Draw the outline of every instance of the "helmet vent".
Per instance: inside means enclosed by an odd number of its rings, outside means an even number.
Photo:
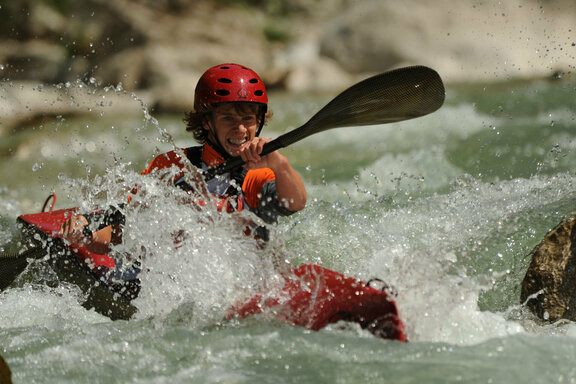
[[[262,96],[264,94],[262,90],[257,90],[253,93],[257,96]]]
[[[228,84],[232,83],[232,80],[228,78],[219,78],[217,81],[221,83],[225,83]]]
[[[228,90],[222,89],[218,89],[220,90],[216,90],[215,93],[220,96],[226,96],[230,95],[230,92]]]
[[[253,78],[249,80],[250,83],[255,84],[259,82],[258,79],[254,78]]]

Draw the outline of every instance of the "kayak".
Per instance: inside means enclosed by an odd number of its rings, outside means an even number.
[[[82,305],[88,309],[93,309],[97,312],[109,317],[113,320],[129,319],[137,312],[137,308],[130,302],[138,296],[140,288],[140,282],[137,278],[129,279],[116,279],[114,272],[118,269],[115,260],[111,255],[93,253],[80,244],[66,244],[60,239],[58,234],[61,224],[72,214],[77,212],[78,208],[70,208],[22,215],[17,218],[23,237],[24,243],[28,249],[43,249],[43,253],[36,256],[44,257],[57,275],[59,280],[79,286],[86,296],[86,300]]]
[[[379,338],[406,341],[405,329],[399,315],[394,296],[386,286],[376,288],[374,282],[382,282],[378,278],[367,283],[318,265],[303,265],[284,272],[282,281],[279,285],[255,293],[231,306],[225,319],[242,318],[257,315],[271,315],[278,321],[313,330],[319,330],[329,325],[340,321],[356,323]],[[66,244],[58,237],[59,225],[78,209],[72,208],[20,215],[18,220],[28,248],[41,247],[49,257],[45,257],[60,279],[79,286],[88,298],[82,305],[86,308],[94,310],[113,319],[130,319],[138,310],[131,302],[139,295],[140,282],[135,273],[126,277],[119,273],[117,263],[112,255],[92,253],[80,244]]]
[[[259,292],[247,300],[239,303],[232,307],[230,317],[234,316],[242,318],[256,314],[262,313],[267,309],[272,309],[275,318],[280,321],[314,330],[320,330],[328,325],[342,321],[356,323],[376,336],[385,339],[406,341],[404,326],[399,316],[395,300],[385,287],[379,289],[359,280],[345,276],[335,271],[316,265],[303,265],[284,275],[285,283],[279,288],[272,288],[265,292]]]

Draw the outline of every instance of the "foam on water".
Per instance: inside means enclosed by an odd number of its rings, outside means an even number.
[[[179,190],[136,173],[154,153],[165,152],[176,146],[165,128],[148,115],[127,123],[77,129],[79,137],[65,143],[80,152],[83,159],[62,170],[58,142],[48,137],[45,157],[33,141],[27,154],[24,146],[17,164],[25,164],[29,179],[0,193],[0,243],[9,242],[16,228],[11,224],[17,215],[39,208],[50,183],[58,184],[59,206],[80,205],[82,212],[122,202],[136,184],[140,191],[126,208],[125,241],[114,252],[143,256],[142,291],[135,303],[139,310],[135,320],[115,322],[77,305],[82,293],[64,285],[48,288],[29,284],[0,293],[0,330],[5,354],[21,382],[87,382],[83,378],[96,376],[104,382],[278,382],[295,377],[316,378],[318,382],[372,382],[387,377],[400,382],[456,382],[470,376],[498,382],[546,382],[575,378],[570,361],[574,352],[576,329],[572,322],[541,324],[519,304],[519,285],[529,261],[528,251],[564,216],[574,213],[574,172],[555,171],[554,163],[570,163],[575,141],[568,130],[574,123],[574,114],[561,106],[512,121],[500,111],[487,116],[468,103],[446,106],[427,118],[382,126],[339,129],[316,135],[284,150],[305,176],[310,202],[305,210],[282,221],[272,234],[273,242],[263,248],[242,234],[245,221],[255,219],[247,214],[220,215],[209,205],[201,212],[183,202],[187,197]],[[376,339],[358,330],[332,326],[317,333],[271,323],[260,317],[236,323],[221,323],[228,307],[247,294],[277,280],[273,264],[313,262],[364,280],[378,276],[394,286],[398,294],[397,303],[411,343],[401,345]],[[523,170],[529,176],[520,177],[511,172],[485,176],[493,167],[509,168],[508,160],[521,162],[530,157],[542,159],[543,167]],[[506,161],[494,154],[488,167],[477,152],[491,145],[473,147],[489,138],[496,145],[518,146]],[[529,137],[541,127],[562,126],[564,130],[550,130],[550,140],[543,144]],[[509,143],[496,140],[514,129],[519,132]],[[455,154],[478,165],[470,172]],[[292,120],[304,121],[309,117],[305,102],[300,104],[304,115]],[[323,168],[340,170],[336,176],[316,171]],[[100,173],[93,163],[105,161],[106,169]],[[182,146],[190,145],[190,139],[181,132]],[[143,130],[135,134],[126,128],[135,125]]]
[[[28,284],[21,288],[10,289],[0,293],[0,311],[1,315],[0,328],[8,330],[14,328],[39,327],[50,330],[60,330],[80,328],[88,323],[111,322],[109,318],[83,308],[78,303],[83,294],[76,286],[62,285],[55,288],[44,286]]]
[[[326,264],[362,278],[383,277],[398,290],[398,305],[407,325],[410,340],[473,344],[493,338],[526,332],[523,322],[531,314],[524,314],[521,320],[510,314],[510,310],[519,307],[517,282],[522,279],[527,263],[528,252],[537,240],[533,233],[541,233],[542,220],[536,220],[543,210],[552,226],[563,218],[550,211],[551,202],[570,200],[576,179],[573,175],[560,174],[553,177],[541,176],[494,183],[484,183],[466,175],[458,177],[458,170],[434,151],[421,151],[421,157],[414,154],[393,156],[386,155],[364,170],[356,182],[321,186],[323,199],[312,202],[295,226],[290,227],[288,234],[292,242],[300,244],[299,255],[306,260]],[[399,177],[397,181],[381,182],[398,170],[400,163],[418,177]],[[495,304],[479,306],[480,296],[487,292],[498,297]],[[448,193],[436,194],[434,188],[448,188]]]
[[[270,247],[242,234],[246,223],[259,222],[257,218],[247,213],[223,214],[217,211],[209,196],[193,197],[173,187],[169,181],[173,179],[174,173],[169,171],[162,179],[147,177],[126,169],[126,165],[119,165],[109,169],[107,173],[90,181],[83,179],[65,179],[72,199],[82,201],[81,212],[88,212],[98,207],[117,206],[131,195],[131,202],[123,209],[126,219],[122,244],[113,248],[113,253],[128,264],[136,258],[143,262],[143,270],[139,277],[143,283],[141,293],[134,303],[140,309],[136,318],[165,317],[175,310],[189,312],[188,323],[194,326],[212,324],[222,319],[231,305],[270,276],[274,278],[273,258],[268,257]],[[136,194],[128,193],[134,186],[138,186]],[[198,199],[202,199],[206,206],[197,205]]]

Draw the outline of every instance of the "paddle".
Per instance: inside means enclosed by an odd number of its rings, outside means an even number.
[[[445,97],[445,91],[443,83],[437,72],[425,66],[412,66],[386,72],[367,79],[356,84],[341,93],[318,112],[305,124],[273,140],[265,145],[261,154],[262,156],[294,143],[314,134],[333,128],[384,124],[402,121],[423,116],[438,110],[443,104]],[[239,167],[244,163],[242,159],[238,157],[204,171],[204,178],[208,180]]]
[[[46,255],[46,252],[43,248],[39,247],[37,248],[33,248],[21,253],[15,254],[0,254],[0,291],[1,291],[8,287],[24,270],[28,264],[28,259],[40,259]]]

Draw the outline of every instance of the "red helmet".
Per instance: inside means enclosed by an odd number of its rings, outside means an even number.
[[[208,69],[199,80],[195,90],[194,110],[199,112],[208,105],[226,102],[253,102],[262,104],[267,106],[268,99],[265,86],[258,74],[249,68],[241,65],[229,63],[227,64],[221,64]]]

